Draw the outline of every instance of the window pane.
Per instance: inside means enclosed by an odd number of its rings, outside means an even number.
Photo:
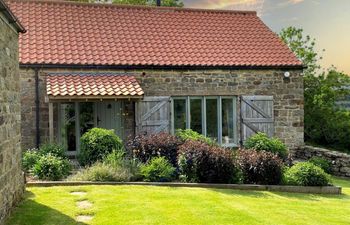
[[[207,136],[215,140],[218,140],[217,136],[218,134],[218,125],[217,104],[217,99],[206,99],[206,118],[207,132]]]
[[[174,129],[186,129],[186,100],[184,99],[174,99]]]
[[[94,127],[94,103],[90,102],[81,102],[83,103],[79,103],[79,109],[80,129],[80,134],[81,136],[86,132],[92,128]]]
[[[202,132],[202,114],[201,99],[190,99],[190,117],[191,115],[190,127],[192,130],[197,132],[201,134]]]
[[[61,110],[60,114],[61,119],[60,123],[61,129],[61,135],[60,133],[62,145],[66,148],[67,151],[74,151],[76,150],[76,146],[75,123],[75,104],[73,103],[69,103],[67,104],[61,104]]]
[[[233,100],[231,99],[222,99],[222,144],[225,144],[234,143],[234,127],[233,108]]]

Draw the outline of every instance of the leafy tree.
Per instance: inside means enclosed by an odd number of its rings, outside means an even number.
[[[318,64],[318,60],[323,58],[318,56],[318,54],[315,50],[315,40],[308,35],[304,36],[303,33],[303,29],[292,27],[287,27],[281,31],[279,35],[283,42],[287,44],[289,47],[303,63],[307,68],[303,73],[308,74],[316,75],[316,70],[320,68]]]
[[[305,89],[304,93],[305,105],[305,139],[317,144],[329,146],[350,151],[350,112],[340,107],[337,103],[337,101],[341,100],[350,95],[350,77],[331,68],[327,73],[323,73],[317,77],[313,76],[304,76]]]
[[[336,68],[331,68],[326,72],[320,72],[318,63],[321,58],[315,50],[315,40],[308,36],[304,36],[302,29],[298,29],[294,27],[289,27],[282,30],[279,34],[281,38],[290,48],[303,63],[308,68],[304,70],[304,94],[305,108],[304,118],[305,140],[316,144],[333,147],[350,152],[350,112],[340,107],[336,102],[350,96],[350,77],[336,70]]]

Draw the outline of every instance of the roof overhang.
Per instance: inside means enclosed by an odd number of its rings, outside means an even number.
[[[47,102],[90,102],[95,101],[93,102],[100,101],[110,101],[129,100],[127,101],[138,100],[143,99],[143,96],[52,96],[48,95],[47,98],[48,96]]]
[[[99,101],[108,100],[129,99],[127,100],[136,99],[142,99],[144,93],[136,78],[132,75],[124,75],[113,73],[71,73],[48,73],[46,79],[46,84],[48,101]]]
[[[2,12],[5,16],[11,25],[12,25],[16,28],[17,32],[25,33],[26,31],[22,24],[21,24],[17,18],[11,11],[4,1],[2,0],[0,0],[0,12]]]

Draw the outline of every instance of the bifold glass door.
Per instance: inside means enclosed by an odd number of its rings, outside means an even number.
[[[227,146],[237,146],[236,109],[236,96],[192,96],[186,97],[172,97],[172,121],[173,133],[178,129],[191,129],[208,137],[216,141],[220,144]]]

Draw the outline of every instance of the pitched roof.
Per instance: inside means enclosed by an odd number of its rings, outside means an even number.
[[[10,24],[14,24],[12,25],[16,28],[17,32],[25,33],[26,31],[25,29],[16,17],[11,11],[3,0],[0,0],[0,13],[3,12],[3,13],[7,19]]]
[[[129,6],[106,4],[93,4],[70,2],[9,0],[9,5],[27,28],[28,32],[20,37],[20,64],[98,65],[121,66],[188,66],[211,67],[215,66],[230,67],[301,67],[301,63],[282,41],[259,19],[255,12],[240,11],[208,10],[139,6]]]
[[[47,90],[47,94],[49,98],[54,98],[58,99],[63,98],[69,98],[73,96],[75,99],[80,97],[83,98],[97,98],[102,97],[102,98],[137,97],[142,97],[144,93],[142,89],[137,81],[134,76],[130,75],[123,75],[112,73],[49,73],[47,76],[47,84],[46,86]]]

